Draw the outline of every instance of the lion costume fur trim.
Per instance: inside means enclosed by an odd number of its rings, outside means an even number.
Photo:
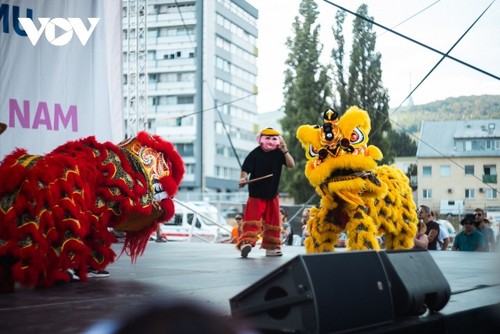
[[[311,215],[307,223],[309,237],[304,241],[307,253],[333,251],[341,232],[345,231],[347,235],[347,248],[353,250],[372,249],[379,250],[380,246],[378,236],[385,235],[385,249],[408,249],[413,247],[413,240],[417,230],[416,206],[413,200],[408,177],[395,166],[377,165],[377,161],[383,158],[382,152],[375,146],[368,144],[371,127],[368,113],[354,105],[341,117],[333,110],[325,111],[323,126],[303,125],[297,129],[297,136],[305,152],[306,159],[305,175],[320,197],[320,206],[311,210]]]
[[[243,233],[239,239],[238,245],[235,247],[239,250],[243,244],[250,244],[253,248],[261,237],[262,240],[261,248],[272,250],[273,249],[280,249],[282,242],[280,238],[271,236],[268,232],[271,231],[279,234],[281,230],[281,226],[274,226],[268,224],[262,220],[251,220],[249,221],[244,221],[243,225],[245,228]]]
[[[97,270],[103,269],[117,257],[110,245],[117,240],[109,228],[119,229],[126,232],[126,239],[122,250],[128,253],[133,261],[143,253],[150,235],[156,230],[159,221],[170,219],[174,213],[174,206],[171,198],[176,192],[184,172],[183,162],[171,143],[164,141],[161,137],[141,132],[134,140],[141,153],[148,152],[157,158],[156,163],[162,163],[161,173],[157,173],[157,168],[145,153],[143,162],[126,148],[107,142],[99,144],[94,137],[68,142],[44,156],[29,155],[24,149],[16,149],[4,159],[0,165],[0,282],[1,290],[8,290],[16,281],[25,286],[49,287],[58,281],[69,281],[66,269],[74,269],[81,280],[86,280],[89,265]],[[155,200],[155,191],[152,178],[154,172],[168,197],[160,202]]]

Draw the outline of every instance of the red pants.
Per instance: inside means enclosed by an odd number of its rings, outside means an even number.
[[[260,234],[262,234],[262,248],[267,249],[278,249],[281,247],[280,230],[280,210],[279,195],[274,198],[268,200],[249,197],[247,201],[242,226],[242,233],[239,238],[237,247],[240,248],[241,243],[246,243],[250,244],[254,247],[258,239]]]

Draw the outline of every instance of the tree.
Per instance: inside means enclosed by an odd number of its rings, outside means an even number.
[[[320,64],[319,58],[323,47],[319,42],[319,33],[320,25],[315,23],[319,14],[316,2],[312,0],[302,0],[299,9],[299,15],[295,17],[292,27],[294,34],[293,38],[289,37],[286,42],[289,52],[286,64],[284,87],[284,107],[285,117],[281,122],[284,138],[288,145],[289,150],[296,162],[296,167],[292,170],[286,170],[283,175],[283,181],[280,189],[289,193],[297,203],[305,203],[314,193],[314,189],[304,175],[304,170],[306,161],[304,152],[296,137],[296,129],[303,124],[319,124],[322,114],[329,106],[327,99],[331,97],[331,84],[328,75],[328,68]]]
[[[391,124],[388,119],[389,99],[387,91],[382,85],[381,54],[375,51],[376,41],[376,34],[372,31],[373,27],[372,23],[360,17],[356,17],[353,22],[353,40],[347,81],[345,77],[344,65],[345,53],[345,42],[342,29],[345,19],[345,13],[340,11],[336,15],[336,26],[332,27],[333,34],[337,47],[332,49],[332,55],[337,93],[335,107],[341,116],[351,105],[356,105],[368,112],[370,116],[372,129],[370,136],[370,143],[380,148],[384,154],[384,158],[381,163],[389,163],[393,161],[394,153],[386,137],[391,130]],[[366,4],[362,4],[356,12],[362,17],[368,17],[368,8]]]
[[[390,144],[393,151],[394,151],[396,156],[402,156],[407,157],[416,155],[417,145],[406,133],[392,130],[388,132],[387,140]]]

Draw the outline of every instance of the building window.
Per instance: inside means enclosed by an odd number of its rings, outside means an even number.
[[[177,143],[179,144],[175,144],[176,149],[181,156],[185,157],[190,156],[194,156],[194,145],[191,143]]]
[[[465,165],[464,167],[465,175],[474,175],[474,165]]]
[[[185,164],[185,173],[188,174],[194,174],[195,172],[195,165],[193,164]]]
[[[424,199],[431,199],[432,197],[432,189],[423,189],[423,193],[422,194]]]
[[[193,104],[194,102],[194,96],[192,95],[188,96],[178,96],[177,104]]]
[[[488,188],[486,190],[486,195],[487,199],[497,199],[497,191],[496,189]]]
[[[468,199],[474,199],[475,197],[475,189],[473,188],[468,188],[470,189],[465,189],[465,198]]]
[[[177,97],[175,96],[162,96],[160,99],[160,105],[175,105],[177,101]]]
[[[217,144],[216,145],[216,154],[221,155],[219,156],[224,156],[224,154],[225,150],[223,145]]]
[[[497,175],[496,170],[496,165],[484,165],[484,174],[487,175]]]
[[[472,142],[470,140],[466,140],[468,141],[465,141],[464,146],[464,150],[467,151],[471,151],[472,149]]]
[[[440,176],[450,176],[451,174],[451,169],[450,165],[443,165],[445,166],[440,166]]]
[[[157,74],[148,74],[149,79],[149,83],[156,83],[158,82],[158,78]]]
[[[423,166],[423,171],[422,169],[423,176],[432,176],[432,166]]]

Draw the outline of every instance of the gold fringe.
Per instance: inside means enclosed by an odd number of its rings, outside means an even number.
[[[413,240],[417,230],[417,223],[416,206],[411,195],[408,178],[396,166],[380,166],[375,169],[375,174],[382,184],[380,188],[368,180],[360,179],[353,180],[351,192],[357,189],[364,189],[358,194],[350,194],[344,190],[337,189],[338,184],[329,184],[325,187],[315,189],[321,196],[320,207],[310,208],[311,216],[307,224],[307,230],[310,236],[305,239],[305,248],[307,253],[334,252],[334,247],[342,231],[341,227],[328,220],[328,213],[341,205],[343,211],[349,218],[346,225],[347,243],[347,250],[364,250],[368,249],[381,250],[377,236],[385,234],[385,249],[409,249],[413,247]],[[361,199],[365,205],[357,205]],[[341,192],[340,198],[336,196]],[[327,193],[323,193],[326,189]]]
[[[262,220],[255,220],[251,221],[243,221],[242,226],[242,230],[245,230],[246,227],[253,226],[258,227],[258,230],[254,231],[244,231],[241,235],[238,240],[237,248],[240,249],[241,244],[251,244],[253,248],[254,247],[262,232]]]

